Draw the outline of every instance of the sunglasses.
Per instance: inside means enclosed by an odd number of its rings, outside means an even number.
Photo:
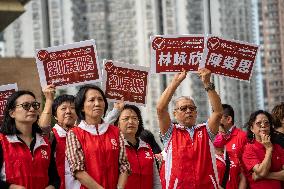
[[[174,109],[176,110],[180,110],[181,112],[185,112],[189,109],[191,112],[196,111],[197,107],[196,106],[192,106],[188,105],[189,106],[182,106],[178,108]]]
[[[20,104],[16,105],[15,107],[21,106],[24,110],[29,111],[32,106],[34,110],[38,110],[40,107],[40,103],[35,101],[36,102],[32,102],[32,103],[27,102]]]
[[[259,127],[263,126],[267,127],[270,126],[270,122],[267,120],[263,120],[265,121],[260,121],[255,123],[256,126]]]

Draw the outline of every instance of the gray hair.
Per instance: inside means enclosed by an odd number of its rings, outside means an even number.
[[[191,100],[194,104],[195,106],[195,102],[193,98],[194,97],[189,96],[181,96],[173,100],[172,104],[173,102],[172,106],[173,104],[174,109],[175,108],[177,104],[180,100],[185,100],[183,99],[187,100]]]

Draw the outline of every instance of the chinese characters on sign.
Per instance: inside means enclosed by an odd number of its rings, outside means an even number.
[[[258,49],[258,46],[246,43],[230,40],[226,40],[218,37],[212,36],[214,37],[209,37],[207,41],[207,45],[205,51],[207,53],[205,57],[206,62],[205,67],[211,70],[213,73],[241,80],[245,80],[249,81],[251,77],[252,72]]]
[[[37,65],[40,77],[42,87],[47,86],[45,85],[53,84],[57,86],[76,85],[84,83],[88,83],[101,80],[101,76],[100,71],[95,44],[94,40],[90,40],[72,44],[48,48],[37,51],[36,54]]]
[[[120,99],[124,96],[124,101],[130,103],[128,104],[145,105],[146,103],[147,86],[148,80],[148,68],[129,64],[125,64],[116,62],[109,60],[104,60],[104,81],[103,85],[105,90],[106,97],[112,101],[122,100]]]
[[[183,69],[190,71],[198,71],[199,64],[202,58],[204,47],[204,37],[200,35],[185,35],[183,36],[155,36],[151,38],[151,73],[179,72]]]
[[[14,92],[18,90],[17,88],[17,84],[7,84],[9,85],[4,85],[0,86],[0,122],[1,124],[3,120],[3,116],[6,105],[8,99]]]

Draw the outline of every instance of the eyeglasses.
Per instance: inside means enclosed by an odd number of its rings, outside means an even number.
[[[255,124],[257,127],[261,127],[262,125],[266,127],[269,126],[270,126],[270,122],[267,120],[263,120],[265,121],[260,121],[255,123]]]
[[[121,121],[126,122],[128,122],[130,119],[134,122],[138,123],[139,121],[138,117],[128,117],[121,119]]]
[[[40,107],[40,103],[35,101],[36,102],[32,102],[32,103],[27,102],[20,104],[16,105],[15,107],[21,106],[24,110],[29,111],[32,106],[34,110],[38,110]]]
[[[187,106],[182,106],[178,108],[174,109],[176,110],[180,110],[181,112],[185,112],[189,109],[191,112],[196,111],[197,107],[196,106],[186,105]]]

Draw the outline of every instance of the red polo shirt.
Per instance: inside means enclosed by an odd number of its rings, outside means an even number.
[[[255,181],[252,178],[252,172],[253,167],[257,164],[260,164],[263,160],[265,156],[266,152],[265,147],[260,143],[256,141],[252,142],[254,143],[249,143],[245,146],[242,158],[245,168],[245,172],[246,176],[248,179],[249,185],[251,189],[265,189],[270,188],[277,189],[281,189],[281,181],[270,179],[263,179]],[[282,170],[282,166],[284,165],[284,152],[280,146],[276,144],[273,144],[273,149],[271,163],[270,172],[277,172],[281,170]]]
[[[247,142],[247,139],[246,132],[245,132],[240,129],[236,127],[234,127],[230,135],[230,137],[227,141],[226,147],[227,151],[230,155],[230,156],[235,155],[240,158],[241,158],[242,152],[244,147]]]

